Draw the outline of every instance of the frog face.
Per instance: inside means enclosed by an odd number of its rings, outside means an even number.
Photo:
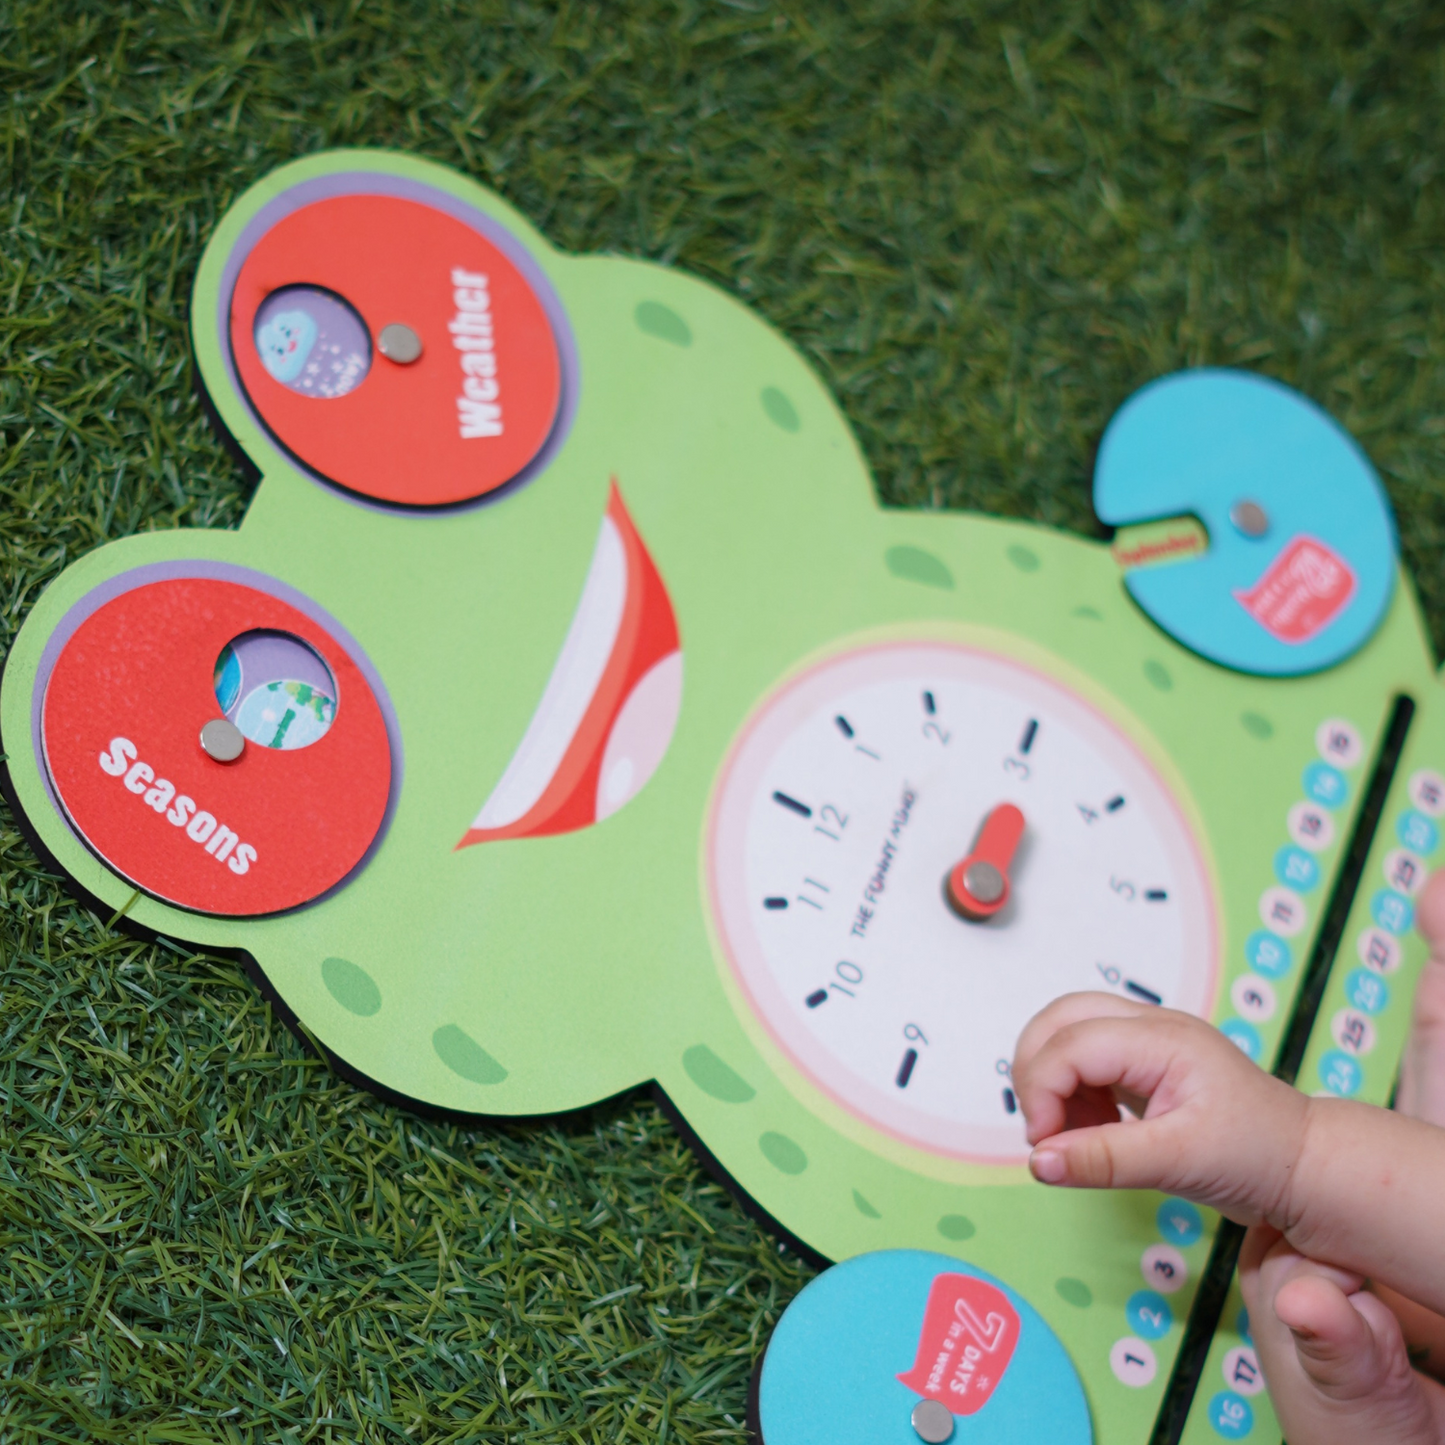
[[[738,302],[682,273],[614,256],[563,256],[495,195],[442,168],[396,155],[340,151],[289,165],[237,201],[206,248],[191,309],[198,369],[217,418],[262,477],[241,529],[148,534],[104,547],[72,566],[36,605],[11,654],[0,705],[12,781],[29,821],[79,886],[144,927],[251,957],[285,1007],[348,1069],[390,1096],[465,1115],[518,1116],[570,1110],[653,1080],[727,1175],[798,1238],[833,1258],[885,1246],[962,1249],[1046,1309],[1069,1350],[1088,1351],[1098,1328],[1059,1320],[1056,1281],[1083,1208],[1130,1270],[1159,1240],[1124,1205],[1076,1203],[1029,1188],[1007,1058],[1022,1020],[1056,992],[1095,986],[1215,1017],[1261,1057],[1279,1043],[1291,999],[1396,691],[1420,692],[1432,669],[1407,589],[1393,590],[1392,533],[1368,499],[1322,531],[1292,484],[1273,548],[1242,537],[1202,563],[1233,500],[1202,455],[1228,418],[1193,431],[1188,466],[1163,489],[1170,424],[1130,426],[1102,454],[1111,512],[1121,524],[1196,514],[1208,539],[1118,549],[1028,526],[985,518],[883,512],[848,424],[796,350]],[[1242,636],[1259,616],[1315,652],[1287,686],[1207,661],[1213,616]],[[1304,535],[1349,566],[1352,591],[1309,559],[1280,554]],[[1275,831],[1312,822],[1277,879]],[[217,720],[244,742],[230,757],[201,740]],[[1178,552],[1174,581],[1133,562]],[[1250,474],[1256,502],[1272,505],[1268,470]],[[1327,670],[1337,622],[1348,666]]]

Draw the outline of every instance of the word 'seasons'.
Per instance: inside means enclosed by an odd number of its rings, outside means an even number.
[[[460,435],[463,439],[501,436],[503,428],[494,344],[494,334],[487,275],[453,267],[451,275],[456,313],[449,325],[454,347],[460,352],[463,377],[463,394],[457,398]]]
[[[184,828],[187,837],[204,847],[207,853],[226,864],[235,875],[245,875],[258,856],[255,847],[240,840],[239,835],[206,810],[199,810],[195,800],[184,794],[177,794],[175,785],[165,778],[157,778],[152,767],[138,758],[138,748],[126,737],[115,737],[98,757],[99,766],[108,775],[122,779],[123,786],[173,825]]]

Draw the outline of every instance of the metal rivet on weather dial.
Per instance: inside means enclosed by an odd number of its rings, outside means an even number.
[[[1267,513],[1256,501],[1245,499],[1235,503],[1229,514],[1230,520],[1238,532],[1251,539],[1262,537],[1268,531],[1269,521]]]
[[[979,903],[992,904],[1002,896],[1004,889],[1003,875],[997,867],[985,860],[977,860],[965,870],[963,882],[969,894]]]
[[[916,1404],[911,1413],[911,1423],[916,1434],[929,1445],[941,1445],[952,1437],[954,1430],[954,1417],[946,1405],[935,1399],[923,1399]]]
[[[421,339],[413,329],[401,323],[390,323],[382,328],[378,337],[378,347],[382,355],[396,364],[408,365],[420,358],[423,349]]]
[[[203,750],[213,760],[224,763],[231,763],[241,756],[245,747],[245,737],[233,723],[224,718],[216,718],[207,722],[200,731],[200,743]]]

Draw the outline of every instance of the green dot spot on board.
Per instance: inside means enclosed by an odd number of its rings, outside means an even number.
[[[1246,711],[1240,715],[1241,726],[1253,737],[1260,740],[1267,740],[1273,736],[1274,728],[1270,720],[1261,714],[1251,711]]]
[[[885,565],[890,573],[897,578],[944,590],[952,590],[955,585],[953,574],[944,562],[932,553],[914,546],[900,545],[888,549],[885,555]]]
[[[698,1044],[687,1049],[682,1056],[684,1068],[691,1080],[705,1093],[722,1102],[732,1104],[746,1103],[755,1097],[755,1089],[706,1045]]]
[[[432,1036],[433,1048],[443,1063],[455,1073],[471,1082],[483,1085],[496,1085],[508,1078],[508,1071],[467,1033],[457,1025],[451,1024],[437,1029]]]
[[[1077,1308],[1087,1308],[1093,1303],[1093,1293],[1087,1284],[1081,1280],[1071,1277],[1062,1277],[1056,1281],[1055,1290],[1065,1302]]]
[[[1152,659],[1144,662],[1143,669],[1145,678],[1153,687],[1162,692],[1170,692],[1173,687],[1173,679],[1170,673],[1162,663]]]
[[[855,1189],[852,1193],[853,1202],[859,1213],[870,1219],[881,1219],[882,1215],[861,1192]]]
[[[359,1017],[371,1017],[379,1011],[382,1005],[381,990],[366,970],[344,958],[328,956],[321,965],[322,978],[327,990],[342,1007]]]
[[[1022,544],[1014,544],[1009,547],[1006,554],[1010,562],[1019,570],[1026,573],[1031,573],[1040,569],[1041,561],[1037,553]]]
[[[1078,618],[1095,621],[1103,621],[1102,614],[1094,607],[1087,605],[1081,605],[1073,610],[1072,615]]]
[[[799,1175],[806,1170],[808,1163],[807,1157],[801,1146],[783,1134],[769,1130],[760,1136],[759,1147],[766,1158],[783,1173],[790,1175]]]
[[[966,1241],[976,1234],[976,1226],[968,1217],[957,1214],[949,1214],[940,1218],[937,1225],[938,1233],[945,1238],[954,1241]]]
[[[656,338],[681,347],[689,347],[692,342],[692,333],[683,318],[670,308],[656,301],[645,301],[638,303],[633,316],[640,330]]]
[[[786,394],[774,386],[768,386],[761,391],[761,402],[768,417],[783,430],[794,433],[800,430],[801,420],[793,404]]]

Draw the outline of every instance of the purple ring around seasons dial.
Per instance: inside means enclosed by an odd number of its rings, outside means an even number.
[[[366,326],[354,308],[338,294],[312,285],[289,285],[268,294],[256,314],[253,337],[259,357],[271,376],[296,393],[317,398],[337,398],[350,392],[367,375],[371,362],[371,341]]]

